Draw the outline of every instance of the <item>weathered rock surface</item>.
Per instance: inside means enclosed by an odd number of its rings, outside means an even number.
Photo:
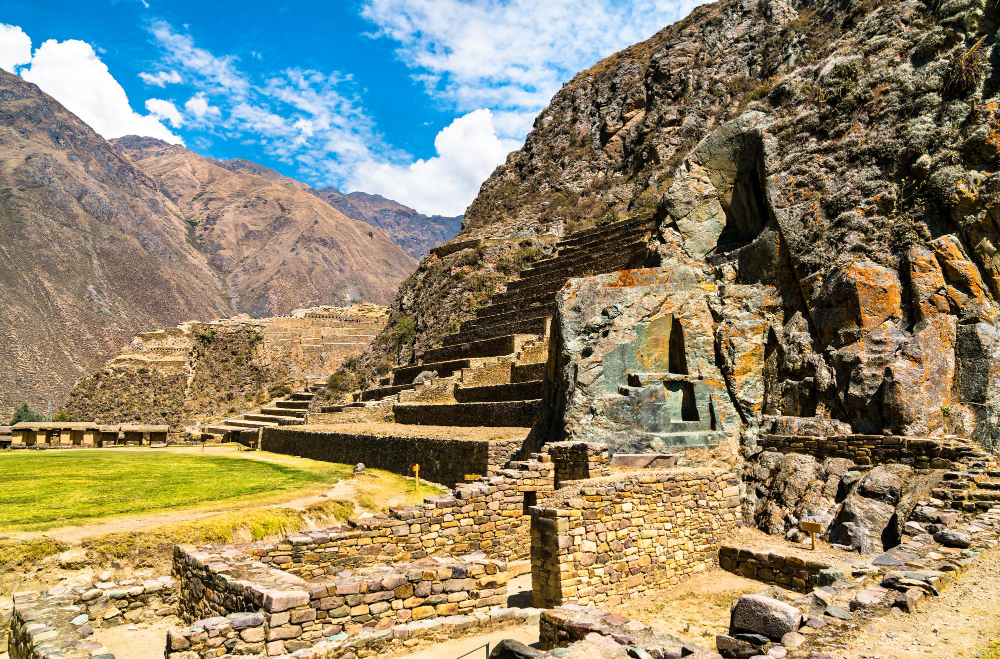
[[[463,231],[457,239],[542,240],[602,219],[651,218],[659,225],[647,261],[716,293],[708,324],[693,310],[689,324],[714,337],[713,364],[743,425],[754,431],[763,415],[831,418],[850,424],[854,432],[973,436],[990,445],[1000,441],[999,356],[996,325],[1000,287],[1000,233],[993,210],[1000,196],[1000,95],[992,41],[976,42],[995,28],[999,9],[985,0],[937,3],[910,1],[872,5],[856,0],[767,0],[761,5],[729,0],[697,8],[687,19],[581,73],[557,93],[520,150],[494,172],[466,213]],[[430,345],[471,313],[470,290],[440,284],[470,255],[426,258],[415,278],[403,286],[396,308],[416,323],[420,344]],[[498,286],[511,276],[492,269],[501,255],[482,252],[482,268]],[[971,84],[956,86],[953,62],[969,63]],[[577,382],[600,381],[585,358],[578,365]],[[589,399],[584,391],[575,409],[594,407],[604,394],[595,391]],[[700,299],[680,288],[678,298]]]
[[[742,595],[733,606],[731,613],[730,634],[734,635],[743,632],[763,635],[775,641],[780,641],[784,635],[798,630],[802,623],[802,613],[792,605],[761,595]]]

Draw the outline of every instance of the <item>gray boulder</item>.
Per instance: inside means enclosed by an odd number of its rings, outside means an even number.
[[[542,652],[519,641],[511,639],[506,639],[501,641],[494,647],[489,656],[489,659],[534,659],[542,656]]]
[[[933,537],[935,541],[948,547],[961,548],[967,548],[971,546],[972,542],[971,536],[961,532],[950,529],[944,529],[935,533]]]
[[[802,613],[795,607],[783,602],[761,595],[743,595],[735,603],[731,612],[730,635],[745,632],[760,634],[778,642],[785,634],[798,630],[802,621]]]

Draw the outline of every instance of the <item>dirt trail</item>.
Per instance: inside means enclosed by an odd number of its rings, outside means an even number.
[[[845,659],[903,659],[913,657],[945,657],[955,659],[975,657],[991,640],[1000,636],[1000,549],[991,549],[974,562],[973,567],[937,597],[928,598],[919,605],[917,615],[893,615],[880,619],[853,634],[847,648],[833,656]]]
[[[286,497],[277,497],[262,501],[211,502],[203,506],[181,510],[106,518],[92,522],[55,528],[44,531],[4,534],[15,539],[26,539],[49,537],[71,545],[78,545],[85,539],[111,533],[140,531],[164,525],[188,522],[230,511],[275,508],[290,508],[303,511],[309,505],[333,499],[352,501],[356,499],[357,489],[354,481],[350,478],[339,481],[327,489],[313,488],[288,493]],[[243,451],[226,446],[213,446],[204,448],[174,447],[153,450],[164,452],[229,457],[237,457],[281,464],[295,465],[299,458],[263,452]],[[402,497],[389,499],[385,504],[391,506],[402,502]],[[121,449],[103,449],[133,451],[148,449],[125,448]]]

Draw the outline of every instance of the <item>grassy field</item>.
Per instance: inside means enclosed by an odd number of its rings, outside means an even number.
[[[350,466],[292,459],[285,462],[143,450],[74,450],[69,451],[21,452],[0,456],[0,531],[38,531],[110,516],[189,508],[216,502],[263,499],[316,486],[328,486],[350,474]]]

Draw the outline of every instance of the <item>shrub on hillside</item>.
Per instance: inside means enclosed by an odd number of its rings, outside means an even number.
[[[20,407],[16,409],[9,425],[14,425],[20,422],[39,422],[44,420],[44,417],[30,409],[27,403],[23,403]]]

